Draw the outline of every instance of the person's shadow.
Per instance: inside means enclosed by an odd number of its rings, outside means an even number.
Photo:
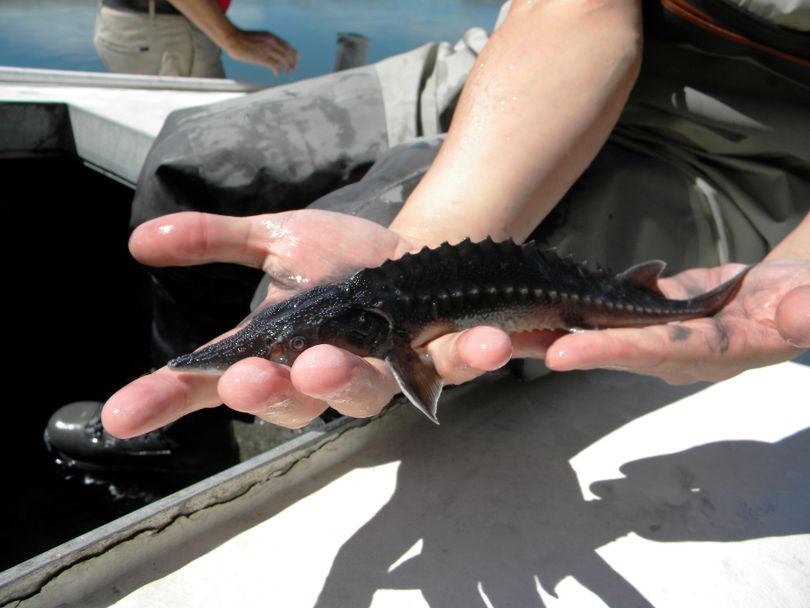
[[[596,553],[598,548],[631,532],[656,541],[684,540],[729,541],[810,532],[810,430],[773,444],[750,441],[723,441],[672,454],[639,460],[622,466],[623,479],[595,482],[590,488],[601,500],[585,500],[570,462],[572,457],[622,425],[705,387],[671,387],[654,380],[602,373],[594,384],[581,374],[561,375],[522,385],[498,383],[497,391],[476,388],[474,396],[443,410],[441,430],[416,425],[413,431],[394,436],[386,451],[400,461],[396,490],[388,503],[341,547],[319,597],[317,607],[368,606],[379,589],[419,589],[430,607],[543,606],[538,586],[552,596],[561,580],[570,575],[612,607],[651,606],[650,602]],[[355,466],[380,464],[379,454],[365,454]]]

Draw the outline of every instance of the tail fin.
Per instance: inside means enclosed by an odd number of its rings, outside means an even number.
[[[705,316],[712,316],[721,310],[735,297],[741,286],[743,280],[753,266],[748,266],[735,276],[709,291],[689,300],[690,307],[701,310]]]

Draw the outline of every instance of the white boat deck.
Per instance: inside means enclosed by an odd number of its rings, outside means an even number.
[[[556,374],[523,384],[506,377],[451,392],[440,407],[441,427],[432,426],[408,406],[395,407],[368,425],[346,429],[301,460],[235,498],[176,519],[163,528],[138,535],[95,558],[82,561],[55,578],[21,606],[115,606],[119,608],[229,606],[339,607],[606,606],[806,608],[810,603],[810,415],[807,397],[810,368],[796,362],[751,371],[727,382],[709,386],[671,387],[652,379],[611,372]]]
[[[229,80],[187,79],[148,76],[114,75],[103,73],[77,72],[0,67],[0,103],[63,104],[67,106],[77,155],[91,165],[126,183],[134,184],[147,153],[170,111],[211,103],[245,94],[257,87]]]

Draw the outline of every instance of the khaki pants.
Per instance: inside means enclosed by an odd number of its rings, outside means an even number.
[[[148,75],[214,78],[224,78],[225,74],[221,59],[221,50],[186,18],[180,15],[149,14],[113,9],[101,5],[97,15],[94,42],[97,52],[108,69],[112,72]]]

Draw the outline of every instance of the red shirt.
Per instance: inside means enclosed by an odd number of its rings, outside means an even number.
[[[217,0],[219,4],[223,11],[223,13],[227,11],[231,3],[231,0]]]

